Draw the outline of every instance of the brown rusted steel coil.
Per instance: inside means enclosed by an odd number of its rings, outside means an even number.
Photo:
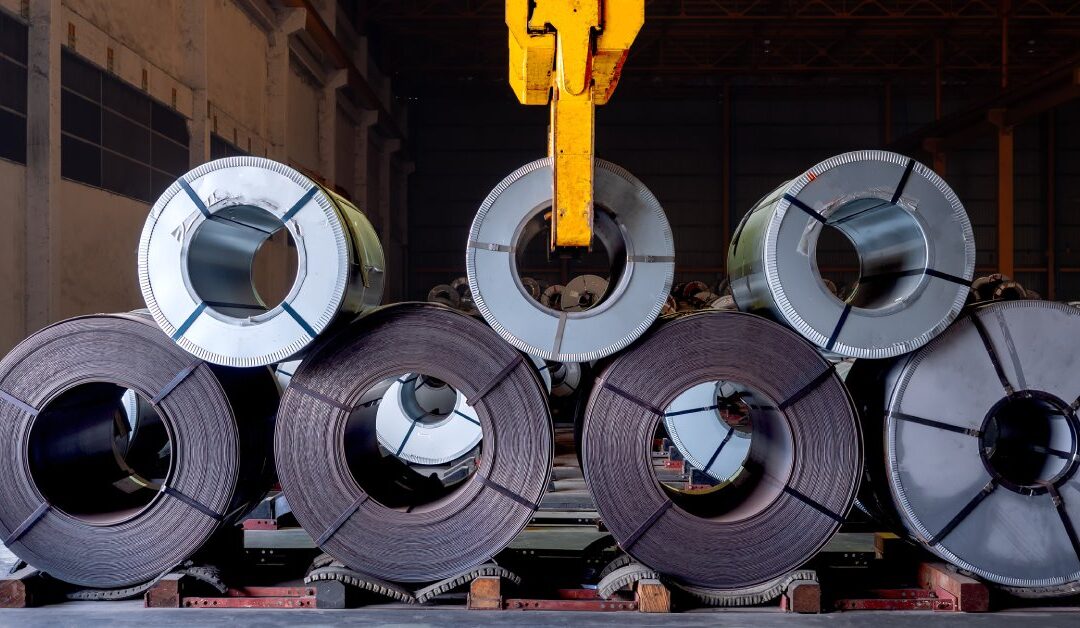
[[[437,305],[409,303],[386,307],[366,315],[338,333],[319,342],[294,375],[282,401],[275,444],[277,466],[282,488],[298,521],[325,552],[351,568],[379,578],[400,582],[424,582],[449,577],[486,561],[506,546],[530,520],[549,481],[553,452],[553,434],[546,396],[537,372],[524,357],[481,321]],[[362,414],[360,401],[364,393],[383,381],[410,373],[439,379],[463,394],[479,419],[483,432],[476,472],[451,492],[432,502],[416,505],[391,490],[375,495],[372,474],[350,468],[352,451],[361,447],[348,440]]]
[[[149,315],[134,313],[77,317],[48,327],[24,340],[0,362],[0,507],[0,541],[24,561],[57,579],[85,587],[115,589],[150,581],[188,559],[216,533],[235,522],[260,500],[272,483],[271,441],[278,394],[269,368],[234,369],[212,365],[192,357],[160,330]]]
[[[784,575],[813,557],[836,531],[853,503],[862,470],[862,446],[859,426],[850,397],[830,363],[796,333],[763,318],[738,312],[708,311],[683,316],[661,325],[631,350],[614,360],[596,381],[587,407],[583,436],[583,469],[602,519],[624,550],[641,562],[684,583],[722,590],[749,587]],[[704,510],[688,501],[694,497],[661,485],[650,454],[659,424],[667,417],[701,411],[702,420],[714,420],[706,411],[714,406],[671,412],[672,403],[689,389],[718,381],[737,382],[756,394],[744,397],[751,411],[752,443],[736,480],[721,490],[712,487]],[[719,440],[717,454],[728,440]],[[720,425],[717,434],[731,429]]]

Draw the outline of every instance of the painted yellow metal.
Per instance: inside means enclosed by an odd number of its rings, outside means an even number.
[[[644,23],[644,0],[506,0],[506,21],[509,31],[509,73],[511,86],[521,103],[528,105],[551,105],[549,152],[554,164],[554,204],[551,247],[589,247],[592,237],[595,106],[607,103],[616,86],[630,46]]]

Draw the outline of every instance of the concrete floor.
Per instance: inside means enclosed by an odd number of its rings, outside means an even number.
[[[109,624],[110,628],[191,626],[257,626],[271,628],[282,626],[380,625],[441,628],[477,626],[571,626],[575,628],[594,626],[645,626],[782,628],[827,626],[831,628],[859,627],[892,628],[936,626],[980,626],[998,628],[1075,628],[1080,622],[1076,613],[1041,611],[1004,612],[981,615],[919,613],[837,613],[822,615],[789,615],[774,611],[767,612],[730,610],[684,613],[664,616],[622,613],[480,612],[440,607],[422,608],[387,606],[345,611],[291,610],[187,610],[143,609],[140,602],[101,603],[77,602],[43,608],[22,610],[0,610],[0,627],[80,626]]]

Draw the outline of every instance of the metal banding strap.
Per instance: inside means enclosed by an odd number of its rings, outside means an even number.
[[[899,201],[905,188],[916,163],[914,159],[909,159],[903,174],[891,199],[890,203],[894,205]]]
[[[711,410],[718,409],[719,405],[713,404],[715,405],[706,406],[695,408],[665,413],[662,415],[666,418],[708,411]]]
[[[825,346],[825,351],[831,351],[835,345],[840,334],[853,307],[851,303],[847,303],[844,308]]]
[[[224,515],[218,513],[191,497],[168,485],[162,487],[161,492],[166,495],[174,498],[207,516],[219,522],[224,520]]]
[[[205,203],[198,196],[190,186],[186,180],[180,177],[177,181],[198,209],[206,218],[210,218],[211,215]]]
[[[0,389],[0,400],[16,408],[33,416],[37,416],[39,412],[37,409],[8,393]]]
[[[478,472],[474,475],[483,485],[492,489],[501,494],[526,507],[535,512],[539,508],[539,504],[528,500],[522,496],[494,481],[482,474]]]
[[[190,364],[176,374],[173,379],[168,382],[151,400],[151,404],[155,406],[159,405],[173,390],[197,369],[203,362],[200,360],[196,360]]]
[[[804,203],[794,196],[788,193],[784,193],[783,199],[788,201],[793,206],[801,210],[815,220],[823,224],[827,222],[826,218],[821,214]]]
[[[289,386],[289,391],[295,391],[322,402],[325,404],[343,411],[348,414],[355,409],[328,396],[310,389],[292,381]]]
[[[314,196],[318,192],[318,187],[312,186],[281,218],[281,222],[287,222],[295,216]]]
[[[491,243],[486,243],[470,240],[468,243],[468,248],[471,248],[496,252],[510,253],[514,250],[513,246]]]
[[[664,416],[664,412],[655,406],[605,381],[601,387],[608,390],[614,394],[628,400],[658,416]]]
[[[406,433],[394,455],[396,456],[400,456],[420,420],[429,415],[431,413],[426,413],[419,418],[412,421]]]
[[[707,472],[711,467],[723,449],[733,436],[735,431],[734,429],[729,428],[727,433],[713,453],[704,467],[703,471]]]
[[[1061,495],[1057,487],[1051,482],[1044,483],[1053,502],[1053,504],[1061,520],[1074,552],[1078,560],[1080,560],[1080,539],[1068,513],[1066,509]]]
[[[970,286],[970,280],[954,275],[933,269],[928,268],[923,271],[925,275],[938,278],[964,286]]]
[[[360,496],[334,520],[320,536],[315,540],[315,544],[320,547],[330,540],[351,516],[357,512],[362,504],[368,500],[369,496],[365,493]]]
[[[895,411],[886,413],[888,417],[895,419],[918,424],[943,430],[975,437],[981,437],[982,433],[980,430],[972,429],[946,423],[931,419],[923,418]]]
[[[28,532],[36,523],[42,519],[47,512],[51,509],[51,505],[46,502],[41,504],[14,530],[3,541],[3,546],[10,546]]]
[[[516,367],[525,361],[523,355],[518,353],[508,366],[505,367],[487,384],[483,387],[470,399],[466,402],[468,406],[473,407],[478,403],[490,392],[505,380]]]
[[[941,279],[964,286],[970,286],[970,281],[961,277],[933,269],[927,268],[922,269],[916,268],[882,273],[860,277],[859,283],[869,283],[877,281],[898,279],[909,276],[924,275]]]
[[[1015,391],[1005,374],[1000,360],[996,350],[983,323],[976,313],[972,312],[970,319],[978,334],[987,352],[988,356],[1003,387],[1007,394],[1012,395]]]
[[[300,327],[313,339],[317,337],[318,333],[307,322],[288,302],[282,302],[281,306],[286,313],[295,320]]]
[[[1023,390],[1028,388],[1021,363],[1016,348],[1014,340],[1004,318],[1004,314],[999,310],[995,310],[994,315],[998,322],[1005,344],[1013,365],[1018,389]]]
[[[832,519],[838,523],[844,523],[845,517],[833,511],[789,485],[785,485],[783,491],[800,501]]]
[[[177,328],[171,338],[175,341],[179,340],[186,332],[207,307],[207,303],[201,301],[198,305],[185,321]]]
[[[675,256],[643,255],[631,255],[627,257],[627,261],[635,263],[671,263],[675,261]]]
[[[554,338],[552,352],[553,356],[557,356],[560,352],[568,316],[566,312],[559,313],[559,321],[557,327],[556,333]]]
[[[647,519],[624,541],[619,544],[624,551],[628,551],[673,505],[673,501],[667,500],[660,507],[655,510],[651,516]]]
[[[472,417],[458,410],[454,410],[453,413],[477,425],[481,425],[479,421]]]
[[[998,479],[992,478],[940,531],[927,540],[928,545],[932,547],[938,544],[942,541],[965,519],[974,511],[976,507],[990,495],[998,487]]]
[[[827,368],[804,386],[791,395],[777,406],[780,411],[784,411],[805,397],[826,381],[829,377],[835,373],[834,367],[830,364]]]

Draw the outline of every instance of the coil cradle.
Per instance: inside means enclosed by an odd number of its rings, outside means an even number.
[[[1080,311],[1063,304],[1038,301],[1009,301],[977,307],[924,348],[867,376],[868,365],[857,363],[851,374],[863,383],[876,380],[880,386],[853,385],[869,425],[878,425],[876,437],[869,428],[871,462],[868,466],[876,493],[892,493],[876,502],[896,505],[893,514],[924,547],[959,567],[1025,596],[1061,595],[1080,591],[1080,492],[1077,407],[1080,394],[1080,373],[1072,345],[1063,341],[1080,337]]]
[[[284,396],[275,438],[277,466],[282,488],[298,520],[324,551],[349,567],[394,582],[423,582],[449,577],[484,562],[508,544],[529,521],[547,485],[552,462],[553,436],[546,398],[535,368],[480,321],[443,307],[426,304],[404,304],[378,309],[316,345],[301,365]],[[409,373],[434,377],[464,394],[480,422],[483,435],[478,467],[468,480],[422,504],[397,490],[384,490],[375,483],[381,476],[364,463],[364,444],[354,442],[356,407],[365,392],[379,383]]]
[[[5,481],[0,484],[0,540],[22,559],[60,581],[97,589],[114,589],[149,582],[189,558],[218,531],[234,523],[261,499],[273,482],[271,441],[278,396],[269,369],[226,369],[195,360],[164,335],[151,318],[137,313],[74,318],[51,326],[27,338],[0,362],[0,464]],[[129,390],[138,395],[135,405],[124,402]]]
[[[862,468],[861,435],[850,398],[829,363],[811,345],[796,334],[763,318],[738,312],[706,311],[684,315],[658,327],[636,346],[613,361],[596,382],[587,408],[583,436],[583,470],[601,517],[622,548],[639,561],[686,584],[721,590],[742,589],[784,576],[813,556],[837,530],[854,499]],[[697,495],[661,484],[650,453],[664,416],[684,410],[672,410],[671,402],[704,383],[736,383],[753,393],[758,412],[753,416],[751,444],[735,480]],[[721,438],[714,451],[726,446]]]
[[[975,249],[971,225],[960,201],[943,180],[925,166],[903,156],[883,151],[862,151],[842,154],[820,163],[766,196],[744,218],[734,236],[728,255],[732,293],[741,310],[766,312],[829,352],[849,357],[889,358],[913,351],[944,330],[957,316],[966,299],[974,268]],[[818,240],[825,229],[835,229],[848,239],[858,255],[860,278],[845,302],[828,290],[817,263]]]
[[[549,224],[544,219],[551,208],[553,175],[550,158],[529,163],[502,181],[486,198],[472,224],[466,257],[468,277],[474,301],[485,319],[501,336],[518,349],[547,360],[562,362],[588,362],[618,352],[642,334],[660,313],[672,284],[674,269],[674,248],[669,224],[658,201],[637,179],[619,167],[597,159],[595,163],[595,184],[594,245],[605,249],[612,271],[605,295],[587,310],[574,312],[559,311],[534,300],[522,285],[518,270],[519,258],[531,242],[542,241]]]
[[[152,208],[139,244],[139,276],[143,297],[155,320],[179,345],[201,359],[218,364],[242,367],[266,365],[285,361],[298,354],[341,313],[357,313],[381,302],[384,266],[383,251],[369,222],[356,207],[285,165],[256,157],[233,157],[208,163],[185,174],[164,192]],[[283,230],[296,246],[296,277],[280,303],[267,303],[256,287],[253,272],[255,256],[269,239]]]

